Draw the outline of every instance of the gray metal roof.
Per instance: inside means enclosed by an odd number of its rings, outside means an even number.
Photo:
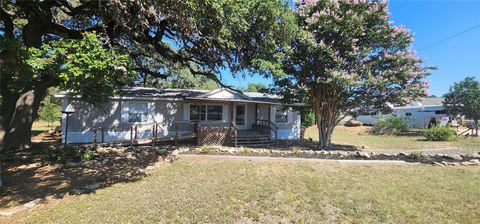
[[[157,88],[135,87],[130,87],[128,88],[124,88],[115,96],[112,98],[132,98],[142,98],[149,99],[147,98],[158,99],[182,99],[186,98],[203,99],[203,95],[218,90],[208,90],[186,89],[167,89]],[[242,93],[235,90],[236,93],[245,95],[249,99],[243,101],[261,102],[278,104],[282,104],[281,97],[275,95],[252,92],[246,92]],[[55,96],[57,97],[68,97],[68,92],[63,91]],[[225,99],[225,101],[229,101],[231,99]],[[205,98],[206,100],[210,98]]]
[[[130,88],[125,88],[120,91],[120,96],[133,97],[137,97],[168,98],[176,98],[191,97],[195,97],[199,96],[208,92],[208,90],[185,89],[167,89],[155,88],[135,87]]]

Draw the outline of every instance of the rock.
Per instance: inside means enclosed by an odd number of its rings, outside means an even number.
[[[478,153],[474,153],[467,155],[467,156],[473,159],[480,159],[480,154]]]
[[[443,166],[448,166],[450,164],[445,161],[442,161],[441,164],[445,165]]]
[[[165,149],[161,148],[156,148],[155,151],[156,154],[159,155],[164,155],[168,153],[169,152]]]
[[[67,167],[71,167],[70,168],[74,167],[78,167],[82,164],[79,162],[68,162],[64,165]]]
[[[147,166],[145,169],[146,171],[153,170],[156,168],[154,165],[149,165],[151,166]]]
[[[39,198],[34,200],[33,200],[22,205],[23,206],[18,206],[0,211],[0,215],[3,216],[10,216],[14,215],[18,213],[34,207],[44,199]]]
[[[143,169],[139,168],[135,171],[137,172],[135,173],[141,175],[145,173],[145,171]]]
[[[157,161],[158,162],[163,162],[164,161],[163,156],[159,155],[161,156],[158,156]]]
[[[174,157],[178,156],[179,152],[179,150],[174,150],[171,154],[171,156],[176,156]]]
[[[308,150],[306,151],[302,151],[305,153],[303,154],[312,155],[316,153],[312,150]]]
[[[72,194],[77,195],[83,194],[85,192],[83,190],[79,189],[73,189],[71,190]]]
[[[469,161],[471,163],[475,165],[480,165],[480,160],[478,159],[473,159]]]
[[[447,159],[459,161],[463,159],[462,156],[458,155],[444,155],[443,157]]]
[[[105,159],[100,163],[104,166],[108,166],[113,165],[113,162],[112,161],[108,159]]]
[[[438,162],[433,162],[433,165],[436,166],[444,166],[446,165]]]
[[[85,189],[90,190],[94,190],[99,188],[100,186],[100,184],[98,183],[95,183],[88,185],[84,187]]]
[[[170,155],[168,155],[164,160],[165,162],[170,163],[174,161],[175,159],[175,157]]]
[[[408,156],[410,155],[404,152],[400,152],[399,154],[398,152],[398,156]]]
[[[349,153],[344,151],[340,151],[336,153],[340,156],[347,157],[349,156]]]
[[[371,157],[369,153],[368,152],[358,151],[357,154],[358,157],[368,158],[367,159]]]
[[[121,147],[119,148],[115,148],[113,151],[117,152],[116,153],[121,155],[125,153],[126,149],[127,148]]]
[[[88,167],[95,166],[96,162],[96,160],[92,160],[88,161],[84,161],[83,164],[83,165]]]
[[[36,199],[24,204],[23,206],[29,208],[31,208],[35,206],[43,200],[40,198],[38,198]]]
[[[126,159],[131,160],[136,160],[137,159],[134,153],[130,152],[129,151],[126,155]]]
[[[127,172],[125,175],[125,176],[127,179],[132,177],[132,173],[131,172]]]
[[[118,157],[120,156],[116,157],[115,156],[114,161],[119,161],[123,160],[123,157]]]

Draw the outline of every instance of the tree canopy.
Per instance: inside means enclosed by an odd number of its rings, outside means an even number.
[[[404,104],[407,100],[425,96],[428,85],[424,78],[428,73],[430,68],[421,66],[422,60],[416,56],[411,47],[413,36],[404,26],[393,26],[390,21],[386,3],[363,0],[357,1],[337,0],[339,1],[319,0],[317,1],[301,1],[297,3],[297,17],[301,30],[289,47],[285,48],[283,58],[283,73],[274,74],[275,86],[271,91],[282,95],[288,100],[295,100],[304,102],[312,106],[317,116],[317,123],[320,134],[319,141],[321,145],[326,146],[330,145],[332,132],[339,119],[341,114],[347,114],[353,110],[365,107],[381,109],[386,107],[387,102]]]
[[[248,83],[247,88],[246,87],[245,91],[250,92],[264,92],[268,90],[267,86],[265,84],[261,83]]]
[[[451,115],[458,116],[456,115],[464,116],[469,119],[473,119],[478,129],[478,121],[480,118],[480,83],[473,77],[468,77],[463,80],[459,82],[454,84],[450,89],[448,93],[444,95],[445,100],[444,101],[445,110]]]

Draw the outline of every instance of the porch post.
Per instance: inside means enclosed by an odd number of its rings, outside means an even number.
[[[268,120],[271,121],[271,105],[268,105]]]
[[[255,103],[255,124],[257,122],[258,118],[258,103]]]
[[[236,113],[236,102],[233,102],[232,111],[232,115],[233,113],[231,121],[233,130],[234,132],[234,147],[237,148],[237,136],[238,132],[237,134]]]

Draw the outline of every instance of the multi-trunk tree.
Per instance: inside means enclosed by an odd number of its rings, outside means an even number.
[[[428,86],[424,79],[430,68],[421,66],[422,60],[417,57],[411,47],[413,36],[404,26],[393,26],[390,21],[386,3],[363,0],[354,1],[342,0],[310,0],[298,2],[296,6],[297,17],[301,30],[289,47],[285,48],[283,58],[283,73],[274,74],[275,87],[272,91],[285,96],[287,100],[295,100],[304,102],[312,107],[315,112],[319,135],[319,142],[321,146],[329,146],[334,128],[342,116],[352,111],[366,107],[380,109],[384,108],[387,103],[402,104],[407,100],[425,96]]]

